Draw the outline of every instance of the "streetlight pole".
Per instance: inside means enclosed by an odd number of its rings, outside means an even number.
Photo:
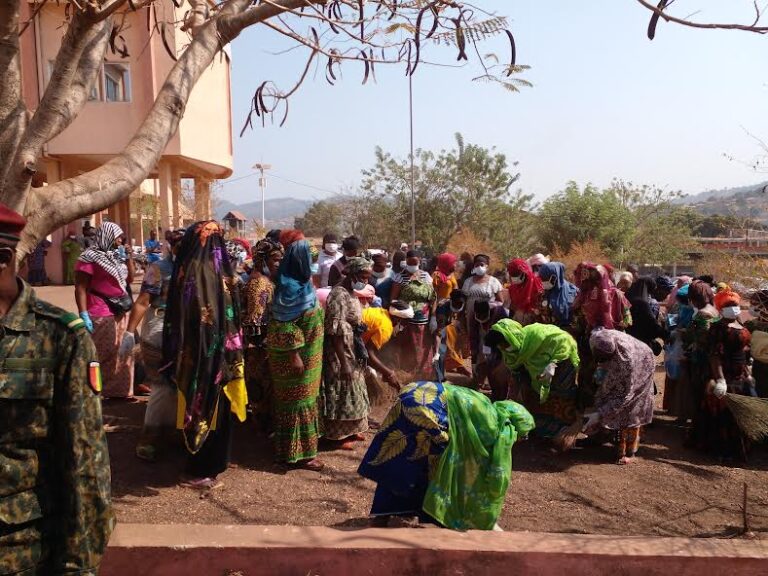
[[[266,233],[265,206],[265,196],[266,180],[264,174],[265,170],[270,170],[273,166],[269,164],[260,163],[256,163],[252,168],[260,171],[259,185],[261,190],[261,216],[262,228]]]
[[[412,78],[412,74],[409,74],[409,112],[410,134],[410,177],[411,199],[411,248],[415,248],[416,238],[416,227],[415,204],[415,184],[414,149],[413,114],[413,101]]]

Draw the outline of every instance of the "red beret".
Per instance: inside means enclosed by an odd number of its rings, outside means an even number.
[[[0,203],[0,239],[10,240],[16,242],[20,241],[20,235],[26,224],[26,219],[22,216],[4,204]]]

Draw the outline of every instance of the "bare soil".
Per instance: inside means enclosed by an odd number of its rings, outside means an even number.
[[[709,457],[682,447],[683,432],[669,417],[659,414],[644,436],[638,459],[628,466],[615,465],[611,445],[577,448],[565,454],[553,452],[547,444],[532,440],[518,443],[513,450],[513,476],[499,524],[506,530],[598,534],[709,537],[737,537],[743,530],[742,500],[745,482],[748,487],[748,520],[758,538],[768,538],[768,449],[764,446],[753,447],[747,465],[725,466]],[[353,452],[323,452],[326,469],[321,473],[288,469],[273,462],[270,441],[249,422],[236,427],[231,468],[219,477],[225,485],[206,494],[178,486],[186,458],[180,442],[169,447],[162,460],[152,464],[136,459],[134,450],[143,419],[145,399],[131,401],[105,400],[104,406],[112,463],[114,501],[120,523],[166,523],[365,526],[375,484],[358,476],[355,471],[374,432]],[[386,409],[378,409],[371,417],[381,420]]]

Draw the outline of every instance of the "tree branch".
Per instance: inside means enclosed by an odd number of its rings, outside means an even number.
[[[12,158],[24,133],[27,121],[27,111],[21,96],[21,74],[18,29],[19,24],[20,0],[0,0],[0,158],[7,159]],[[10,162],[4,161],[0,163],[0,184],[4,181],[11,167]]]
[[[768,33],[768,26],[757,26],[762,16],[762,12],[755,2],[756,17],[753,24],[715,23],[703,23],[673,16],[668,14],[665,9],[656,6],[645,0],[636,0],[643,6],[666,21],[689,27],[703,29],[711,29],[734,30],[746,31],[760,34],[764,34]]]
[[[32,178],[37,170],[37,163],[44,144],[62,132],[75,119],[86,103],[92,86],[96,79],[107,47],[112,29],[112,18],[90,23],[85,15],[79,11],[72,20],[63,39],[55,62],[50,81],[38,106],[13,157],[9,172],[2,187],[2,197],[4,202],[18,211],[23,212],[26,193]]]

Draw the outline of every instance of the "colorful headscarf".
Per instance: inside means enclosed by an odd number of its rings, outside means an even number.
[[[576,283],[580,291],[574,303],[574,308],[581,309],[590,328],[601,327],[611,329],[623,322],[630,305],[620,290],[616,289],[610,280],[605,268],[590,262],[583,262],[577,266],[575,277]]]
[[[736,306],[740,305],[741,299],[740,295],[729,288],[718,290],[714,297],[714,304],[718,311],[722,311],[723,308],[727,306]]]
[[[507,271],[511,277],[515,277],[524,276],[525,280],[520,284],[510,283],[509,292],[511,303],[511,308],[515,311],[526,313],[533,311],[539,304],[543,291],[543,287],[540,279],[538,275],[534,274],[531,268],[525,260],[519,259],[512,259],[507,266]]]
[[[127,269],[116,255],[114,249],[114,245],[117,239],[124,234],[120,226],[112,222],[105,222],[95,231],[95,245],[86,249],[78,258],[78,262],[96,264],[102,268],[105,272],[117,280],[121,288],[126,289]]]
[[[438,256],[436,260],[436,272],[441,282],[445,283],[448,279],[448,277],[453,271],[458,260],[458,258],[455,254],[446,252]]]
[[[306,311],[316,307],[317,299],[311,279],[311,259],[309,245],[305,238],[291,242],[287,249],[279,267],[273,303],[272,314],[275,319],[282,322],[289,322],[301,317]]]
[[[559,262],[550,262],[541,265],[538,272],[539,278],[543,281],[547,281],[552,280],[554,284],[552,288],[545,293],[545,297],[559,326],[569,326],[572,314],[572,306],[579,292],[576,286],[565,279],[565,265]]]
[[[219,225],[213,221],[203,221],[190,226],[181,242],[174,265],[169,292],[180,296],[168,299],[164,323],[163,342],[164,365],[162,371],[179,390],[177,427],[182,429],[187,449],[194,454],[202,447],[210,431],[215,428],[220,396],[223,391],[231,402],[231,411],[243,422],[245,418],[247,396],[245,388],[240,315],[239,283],[227,253]]]
[[[577,343],[571,335],[556,326],[535,323],[525,326],[511,319],[503,319],[492,325],[491,330],[500,333],[506,342],[508,347],[502,349],[502,356],[507,367],[512,371],[522,366],[529,372],[533,388],[539,393],[541,403],[545,403],[549,395],[549,381],[540,377],[550,363],[558,363],[569,359],[575,368],[578,368],[580,361],[577,350]]]
[[[295,242],[306,239],[302,231],[294,229],[288,229],[279,231],[279,240],[283,245],[286,249]]]
[[[261,272],[264,265],[266,265],[270,258],[275,254],[283,255],[285,251],[282,244],[269,238],[265,238],[257,243],[253,249],[252,253],[253,257],[254,265],[257,271]]]

